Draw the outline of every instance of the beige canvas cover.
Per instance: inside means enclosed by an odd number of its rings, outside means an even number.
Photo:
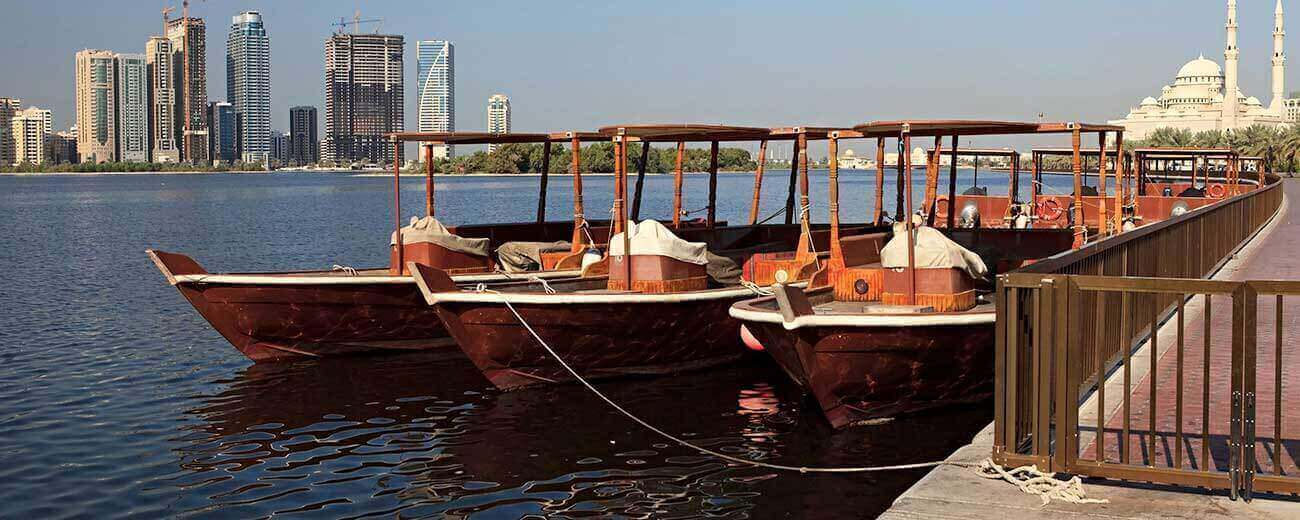
[[[571,243],[566,241],[544,242],[512,241],[504,244],[497,248],[497,254],[499,262],[505,272],[512,273],[540,270],[542,265],[542,254],[545,253],[570,251],[572,247]]]
[[[658,221],[647,219],[638,224],[629,220],[626,225],[628,232],[631,254],[636,255],[660,255],[696,265],[706,265],[708,261],[707,244],[688,242],[683,240]],[[609,244],[609,256],[622,256],[624,252],[623,234],[619,233],[611,238]]]
[[[486,257],[489,253],[489,238],[466,238],[453,234],[435,218],[430,215],[422,218],[412,217],[409,225],[401,228],[403,243],[408,244],[423,242],[432,243],[452,251]],[[393,233],[390,240],[390,245],[396,245],[397,234]]]
[[[973,279],[984,279],[988,272],[985,264],[979,256],[948,238],[939,231],[931,227],[923,226],[915,228],[915,267],[920,268],[956,268],[962,270]],[[882,268],[903,268],[908,266],[907,243],[906,231],[900,223],[895,225],[894,237],[882,248],[880,255]]]

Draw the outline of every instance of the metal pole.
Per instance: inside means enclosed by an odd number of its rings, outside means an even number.
[[[710,155],[709,186],[707,214],[707,227],[714,228],[716,221],[716,206],[717,186],[719,141],[712,141],[710,147]]]
[[[543,156],[541,168],[541,174],[539,182],[539,194],[537,216],[537,224],[545,224],[546,212],[546,207],[548,191],[548,180],[552,143],[549,139],[543,143]]]
[[[685,145],[684,141],[677,142],[674,176],[673,222],[673,226],[675,229],[680,227],[682,213],[683,195],[683,184],[684,178],[683,164],[685,152]]]
[[[647,164],[648,154],[650,147],[650,141],[643,141],[638,169],[631,214],[634,221],[638,221],[639,219],[643,188]]]
[[[762,140],[759,147],[758,158],[754,181],[753,195],[750,214],[749,224],[753,225],[757,224],[760,208],[761,190],[764,173],[767,144],[767,140]]]

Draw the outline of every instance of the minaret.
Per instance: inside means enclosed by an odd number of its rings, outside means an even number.
[[[1283,9],[1281,0],[1277,0],[1275,10],[1275,28],[1273,34],[1272,79],[1272,99],[1268,110],[1281,116],[1284,112],[1283,101],[1285,97],[1284,86],[1285,65],[1286,59],[1284,49],[1284,34]]]
[[[1221,130],[1236,129],[1236,120],[1238,112],[1238,99],[1237,95],[1238,87],[1237,77],[1239,50],[1237,46],[1237,39],[1236,0],[1228,0],[1227,4],[1228,10],[1226,29],[1226,39],[1225,58],[1222,123]]]

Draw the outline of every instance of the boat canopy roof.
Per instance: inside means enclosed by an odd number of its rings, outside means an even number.
[[[1084,123],[1066,123],[1056,122],[1050,123],[983,120],[898,120],[896,121],[877,121],[858,125],[853,128],[865,137],[890,137],[900,135],[905,129],[911,136],[986,135],[1048,133],[1058,133],[1071,132],[1077,129],[1083,132],[1121,132],[1125,129],[1121,126]]]
[[[1019,155],[1017,151],[1009,148],[995,149],[986,149],[970,148],[968,149],[958,148],[956,152],[958,156],[973,156],[1008,157]],[[946,156],[952,154],[952,148],[941,150],[942,154]],[[924,150],[928,154],[934,154],[934,148]]]
[[[522,143],[540,143],[550,141],[569,141],[576,137],[581,141],[601,141],[609,139],[605,135],[595,132],[570,131],[570,132],[536,133],[508,133],[504,134],[481,132],[403,132],[388,134],[390,141],[399,142],[414,142],[448,144],[499,144]]]
[[[772,132],[769,128],[735,126],[712,124],[632,124],[601,127],[598,131],[606,140],[620,135],[637,141],[652,142],[676,142],[727,141],[752,141],[772,138]]]
[[[1212,156],[1228,156],[1237,154],[1232,148],[1208,148],[1186,147],[1147,147],[1135,149],[1133,153],[1142,155],[1147,158],[1182,158]]]
[[[1073,155],[1073,148],[1033,148],[1030,153],[1041,155]],[[1098,148],[1080,148],[1080,154],[1086,156],[1098,156],[1100,153]],[[1105,151],[1107,156],[1114,156],[1117,151],[1113,148],[1109,148]]]

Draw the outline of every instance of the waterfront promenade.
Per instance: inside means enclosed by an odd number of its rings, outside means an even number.
[[[1177,381],[1177,319],[1171,319],[1161,326],[1156,343],[1156,421],[1154,451],[1149,434],[1151,385],[1150,342],[1141,345],[1132,356],[1128,447],[1130,464],[1222,471],[1227,465],[1227,417],[1229,405],[1231,300],[1215,297],[1209,314],[1210,390],[1208,407],[1202,406],[1205,309],[1204,297],[1197,297],[1186,303],[1184,322],[1182,440],[1178,442],[1176,395]],[[1037,496],[1026,495],[1004,481],[982,479],[966,467],[944,466],[933,471],[898,498],[882,518],[1167,518],[1171,517],[1300,518],[1300,500],[1256,493],[1253,502],[1231,501],[1225,493],[1207,493],[1196,489],[1165,487],[1095,479],[1084,480],[1090,497],[1109,499],[1107,504],[1072,504],[1056,502],[1043,506]],[[1300,199],[1300,180],[1284,180],[1285,202],[1274,219],[1212,278],[1239,282],[1243,280],[1300,279],[1300,264],[1295,253],[1300,246],[1300,210],[1291,203]],[[1258,298],[1256,467],[1260,475],[1274,472],[1276,360],[1279,348],[1275,338],[1276,298]],[[1122,406],[1124,386],[1121,370],[1114,370],[1107,380],[1104,451],[1108,462],[1119,462],[1124,418]],[[1283,408],[1281,436],[1283,473],[1293,475],[1298,471],[1295,458],[1300,446],[1300,411]],[[1300,357],[1300,341],[1281,341],[1283,403],[1293,402],[1300,393],[1300,371],[1294,370]],[[1079,413],[1081,459],[1092,460],[1095,456],[1096,397],[1084,401]],[[994,428],[990,424],[968,445],[950,456],[949,461],[977,462],[991,455]],[[1211,417],[1209,458],[1202,457],[1201,424],[1206,407]],[[1282,317],[1283,336],[1300,328],[1300,312],[1288,312],[1284,305]]]

